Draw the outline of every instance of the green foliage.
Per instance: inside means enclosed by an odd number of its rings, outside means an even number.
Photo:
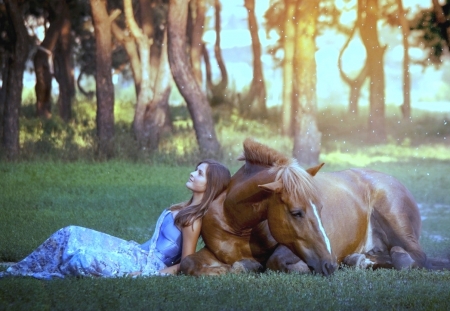
[[[388,106],[386,114],[386,126],[389,137],[387,143],[382,145],[370,145],[366,144],[368,112],[366,107],[362,107],[359,115],[348,114],[345,108],[332,107],[320,110],[318,114],[318,123],[322,136],[321,160],[330,163],[343,163],[354,166],[366,166],[378,162],[388,162],[413,159],[436,158],[449,161],[448,140],[450,132],[450,114],[413,111],[412,119],[404,120],[399,113],[399,107]],[[73,119],[67,124],[57,117],[57,111],[53,111],[53,118],[48,120],[34,118],[34,93],[24,90],[25,99],[21,110],[20,127],[21,160],[31,160],[96,161],[95,156],[96,138],[95,103],[79,98],[73,106]],[[158,151],[152,153],[138,149],[131,127],[134,115],[134,91],[131,87],[120,91],[115,107],[115,159],[136,162],[169,164],[174,163],[187,165],[198,161],[199,153],[194,129],[186,106],[182,105],[170,107],[173,124],[173,132],[163,134]],[[213,116],[216,126],[216,133],[224,151],[224,161],[231,163],[241,152],[243,139],[253,137],[287,154],[292,152],[292,138],[281,135],[280,114],[279,106],[270,108],[267,119],[243,118],[239,113],[239,107],[233,104],[237,101],[234,94],[227,94],[227,101],[213,109]]]
[[[444,51],[447,47],[444,36],[445,29],[441,29],[437,21],[436,15],[433,8],[426,8],[417,12],[410,23],[411,30],[415,31],[417,34],[415,37],[415,45],[423,47],[424,46],[428,53],[427,57],[417,62],[424,66],[433,64],[434,66],[438,67],[443,63],[442,59],[445,54]],[[449,10],[450,6],[447,4],[442,7],[445,16],[449,16]],[[446,24],[441,27],[448,27],[448,25]]]
[[[317,116],[319,129],[322,133],[321,156],[320,160],[328,164],[340,164],[348,166],[371,166],[375,163],[421,160],[433,158],[445,161],[450,160],[448,141],[450,133],[450,115],[446,113],[435,113],[413,110],[412,119],[404,120],[399,113],[399,108],[395,106],[386,106],[386,127],[388,134],[388,140],[385,144],[373,145],[366,144],[368,112],[367,107],[361,107],[359,115],[349,114],[344,107],[330,107],[319,111]],[[34,118],[34,93],[25,90],[23,95],[26,99],[21,111],[20,126],[21,160],[89,161],[95,162],[96,135],[95,112],[95,103],[79,98],[73,106],[73,119],[67,124],[57,117],[57,111],[53,111],[53,118],[48,120]],[[199,153],[194,128],[188,111],[185,105],[171,106],[173,130],[162,135],[158,150],[152,153],[138,148],[131,126],[134,115],[134,89],[130,87],[120,91],[115,107],[115,159],[141,163],[190,165],[198,161]],[[281,117],[279,107],[270,107],[267,119],[243,118],[239,112],[239,107],[235,105],[237,95],[226,93],[226,103],[213,107],[213,115],[217,136],[224,152],[223,162],[233,166],[236,158],[242,151],[242,143],[246,137],[252,137],[290,155],[293,148],[292,138],[281,135]]]

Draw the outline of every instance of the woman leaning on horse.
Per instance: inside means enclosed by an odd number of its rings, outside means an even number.
[[[142,244],[125,240],[100,232],[91,229],[75,226],[69,226],[59,230],[50,236],[47,240],[28,256],[21,261],[8,268],[6,272],[0,273],[0,277],[9,275],[24,276],[30,276],[42,279],[49,279],[53,277],[80,276],[117,277],[143,275],[141,276],[175,274],[179,273],[179,263],[181,259],[195,252],[202,225],[202,219],[208,209],[211,202],[226,189],[231,177],[230,171],[222,164],[214,160],[204,160],[199,163],[189,177],[186,186],[192,193],[190,200],[174,205],[163,211],[157,221],[154,234],[151,239]]]

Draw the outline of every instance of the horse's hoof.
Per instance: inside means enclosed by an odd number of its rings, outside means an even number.
[[[396,247],[391,248],[390,253],[392,260],[393,265],[395,269],[399,270],[408,269],[412,268],[414,266],[415,262],[407,252],[402,248],[398,246],[394,246]]]
[[[365,269],[372,266],[374,263],[363,254],[354,253],[344,258],[343,263],[349,266],[354,266],[352,267],[358,268]]]
[[[245,267],[241,262],[237,261],[232,266],[230,272],[233,273],[237,274],[242,273],[246,273],[247,271]]]
[[[310,269],[309,268],[306,263],[305,263],[301,260],[296,263],[287,265],[287,268],[288,272],[305,273],[311,273]]]
[[[260,263],[253,260],[248,260],[244,259],[233,263],[230,273],[243,273],[256,272],[260,272],[263,270],[263,266]]]

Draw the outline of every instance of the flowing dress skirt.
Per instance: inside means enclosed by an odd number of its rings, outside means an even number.
[[[161,222],[166,212],[163,212],[158,221],[150,245],[149,251],[143,250],[139,244],[133,241],[128,241],[94,230],[77,226],[69,226],[59,230],[53,234],[42,244],[28,256],[21,261],[9,267],[6,272],[0,273],[0,277],[9,275],[22,276],[30,276],[41,279],[51,279],[52,277],[77,276],[121,277],[137,271],[141,272],[141,276],[159,275],[158,270],[165,268],[165,264],[154,255],[154,248],[159,232]]]

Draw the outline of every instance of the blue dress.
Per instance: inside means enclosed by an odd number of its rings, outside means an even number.
[[[79,276],[116,277],[126,276],[132,272],[140,271],[142,276],[161,275],[158,271],[176,263],[181,259],[182,241],[182,233],[175,225],[173,215],[170,211],[165,210],[158,219],[152,238],[143,244],[139,244],[133,241],[128,241],[100,232],[90,229],[77,226],[69,226],[61,229],[50,236],[47,240],[28,256],[21,261],[11,266],[4,272],[0,272],[0,277],[9,275],[18,276],[30,276],[40,279],[51,279],[52,277]]]

